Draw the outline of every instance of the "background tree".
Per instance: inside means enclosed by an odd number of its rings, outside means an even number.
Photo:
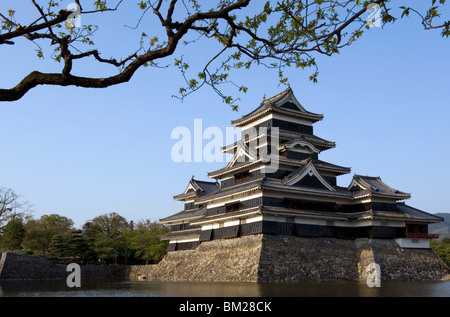
[[[90,88],[103,88],[129,81],[140,67],[159,67],[173,64],[173,56],[178,48],[188,45],[193,51],[201,41],[218,45],[216,53],[204,59],[204,65],[188,74],[189,63],[181,57],[175,58],[175,66],[179,68],[187,84],[179,90],[179,97],[183,98],[203,86],[210,86],[227,103],[237,109],[236,100],[230,95],[224,94],[221,85],[230,83],[243,93],[248,89],[244,86],[233,82],[229,75],[235,69],[248,69],[257,64],[277,69],[282,84],[288,82],[283,73],[284,67],[312,68],[310,79],[317,82],[318,70],[315,59],[317,55],[333,55],[359,38],[369,26],[366,21],[368,9],[377,5],[382,26],[413,14],[419,17],[425,29],[439,30],[443,36],[450,36],[450,21],[442,15],[445,0],[431,0],[431,6],[423,6],[416,2],[417,7],[397,7],[396,1],[380,0],[376,1],[286,0],[261,1],[251,0],[221,0],[200,2],[196,0],[144,0],[137,3],[141,13],[136,18],[136,25],[127,27],[135,30],[135,38],[138,48],[121,57],[105,57],[101,47],[94,44],[95,34],[102,25],[83,25],[79,27],[68,17],[83,17],[90,15],[109,14],[109,20],[124,25],[121,16],[137,2],[119,0],[87,1],[75,0],[77,13],[58,7],[62,0],[30,0],[28,10],[34,9],[35,15],[18,14],[12,5],[0,14],[0,45],[12,45],[22,49],[19,44],[22,40],[31,41],[36,44],[37,57],[41,59],[48,55],[61,64],[60,73],[32,71],[15,86],[9,89],[0,89],[0,100],[7,101],[18,100],[31,89],[39,85],[76,86]],[[103,65],[113,67],[113,72],[90,77],[81,70],[74,68],[84,59]],[[156,21],[151,26],[145,29],[141,26],[150,21]],[[115,44],[122,45],[122,39],[114,38]]]
[[[128,223],[126,219],[115,212],[107,214],[101,215],[94,218],[83,226],[86,239],[89,246],[96,254],[98,258],[104,262],[109,259],[113,259],[114,263],[117,263],[117,258],[119,255],[126,256],[126,243],[124,234],[124,230],[128,227]]]
[[[430,246],[434,253],[440,257],[446,264],[450,266],[450,239],[449,237],[445,237],[439,242],[440,241],[431,240],[430,242]]]
[[[24,218],[29,216],[30,210],[30,203],[20,200],[20,196],[13,190],[9,188],[0,188],[0,235],[7,224],[13,219],[17,217],[21,217]]]
[[[66,255],[66,244],[64,239],[62,235],[60,234],[55,234],[51,239],[48,252],[53,256],[62,257]]]
[[[55,235],[60,235],[64,237],[73,227],[73,221],[66,217],[56,214],[42,215],[39,220],[30,220],[25,224],[26,232],[23,243],[24,247],[34,254],[46,254],[49,250],[52,239]]]
[[[166,253],[167,241],[162,241],[158,238],[169,231],[169,228],[161,224],[156,222],[152,222],[148,219],[139,221],[134,227],[132,239],[132,245],[135,250],[135,254],[138,259],[145,261],[146,264],[151,263],[155,263],[159,262]]]
[[[0,250],[9,251],[14,251],[22,249],[22,244],[25,234],[25,229],[22,218],[17,217],[10,220],[6,226],[4,227],[2,235],[0,237]]]
[[[83,231],[78,229],[74,229],[69,231],[66,235],[64,240],[65,246],[64,255],[71,257],[73,261],[77,262],[84,263],[88,260],[89,256],[88,249],[88,245],[83,235]]]

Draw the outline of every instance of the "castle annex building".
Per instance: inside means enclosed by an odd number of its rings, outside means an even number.
[[[335,143],[314,135],[314,123],[323,119],[323,115],[307,111],[296,99],[292,90],[289,88],[277,95],[264,100],[255,110],[232,122],[233,126],[242,128],[242,140],[222,147],[223,152],[233,154],[233,158],[224,168],[208,173],[208,177],[215,181],[202,181],[192,178],[183,193],[173,196],[175,200],[184,202],[184,210],[159,221],[170,225],[171,231],[160,238],[169,241],[168,251],[197,249],[203,242],[221,239],[243,237],[260,234],[283,235],[302,237],[321,237],[351,240],[362,238],[395,240],[401,248],[429,248],[429,240],[438,236],[428,233],[428,224],[442,222],[441,218],[407,205],[404,201],[410,198],[410,194],[390,187],[379,177],[364,176],[355,174],[347,187],[337,186],[337,177],[351,172],[350,168],[319,160],[320,153],[335,148]],[[259,131],[258,135],[248,131]],[[278,169],[273,170],[274,162]]]

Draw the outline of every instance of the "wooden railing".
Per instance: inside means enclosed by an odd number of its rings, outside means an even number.
[[[409,238],[429,238],[427,239],[439,238],[439,234],[425,233],[411,232],[407,232],[406,237]]]

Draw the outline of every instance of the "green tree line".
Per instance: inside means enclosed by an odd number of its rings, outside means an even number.
[[[446,264],[450,266],[450,237],[446,236],[441,241],[431,240],[430,242],[430,246],[434,253],[440,257]]]
[[[127,220],[119,214],[113,212],[98,216],[86,222],[81,229],[74,228],[73,220],[57,214],[42,215],[39,219],[24,219],[24,217],[15,217],[8,221],[0,233],[0,250],[18,252],[36,255],[45,255],[60,261],[68,260],[78,262],[82,264],[150,264],[159,262],[166,253],[167,241],[160,241],[159,236],[169,231],[167,227],[161,224],[147,219],[136,222]]]

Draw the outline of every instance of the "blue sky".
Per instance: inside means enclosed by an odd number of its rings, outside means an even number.
[[[44,214],[57,213],[72,219],[77,227],[96,216],[109,212],[117,212],[129,220],[151,219],[157,220],[182,210],[183,206],[171,198],[184,190],[191,176],[206,180],[208,172],[223,167],[226,163],[175,163],[171,158],[171,150],[176,141],[170,138],[173,128],[184,126],[193,129],[194,119],[203,119],[203,127],[216,126],[224,130],[234,120],[257,107],[265,94],[268,98],[286,89],[278,84],[277,72],[261,67],[234,73],[232,79],[247,86],[249,92],[240,95],[240,112],[234,112],[209,89],[203,89],[182,101],[172,97],[184,83],[176,67],[163,69],[140,69],[129,83],[105,89],[88,89],[69,87],[36,87],[18,102],[0,104],[0,187],[11,187],[33,205],[35,219]],[[447,181],[450,177],[449,156],[450,115],[449,62],[450,40],[441,37],[438,31],[424,31],[417,19],[413,18],[384,27],[370,29],[362,38],[333,57],[318,56],[319,76],[316,85],[308,80],[311,70],[290,69],[285,71],[295,95],[302,105],[310,111],[325,114],[324,120],[315,124],[315,135],[336,142],[336,147],[321,154],[320,159],[352,168],[352,174],[338,177],[338,185],[348,186],[353,173],[380,177],[390,186],[413,195],[408,204],[431,213],[449,212],[446,200],[449,190]],[[33,43],[19,41],[16,47],[2,47],[0,62],[0,88],[12,87],[25,75],[35,69],[58,71],[60,66],[49,58],[38,60]],[[138,44],[124,24],[133,24],[138,13],[129,11],[123,20],[99,32],[93,40],[106,49],[105,56],[123,52]],[[202,43],[200,48],[191,51],[181,48],[165,63],[173,65],[173,58],[183,55],[195,65],[217,52],[218,46]],[[107,70],[96,66],[91,62],[78,64],[80,75]],[[153,25],[141,24],[140,29],[149,35]],[[83,24],[100,22],[87,17]],[[3,13],[8,6],[2,2],[0,9]],[[125,41],[117,41],[121,34],[126,36]]]

